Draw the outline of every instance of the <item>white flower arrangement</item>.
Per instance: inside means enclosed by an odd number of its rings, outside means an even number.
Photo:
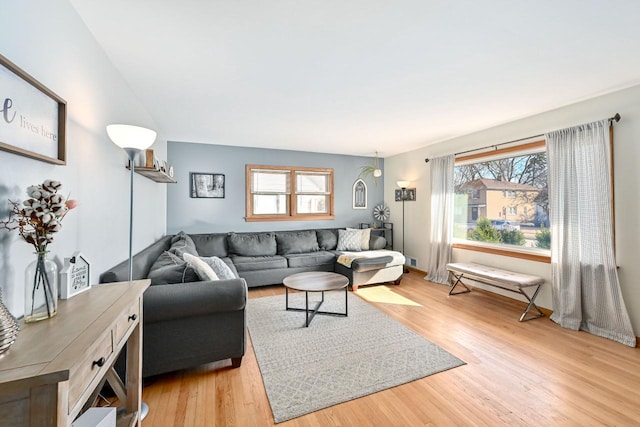
[[[62,226],[61,221],[67,213],[78,205],[77,201],[63,198],[57,191],[63,186],[59,181],[48,179],[39,185],[28,186],[26,193],[30,198],[24,201],[21,208],[20,203],[9,200],[12,207],[8,221],[0,221],[0,227],[9,230],[17,230],[21,237],[28,243],[32,244],[38,253],[45,252],[48,244],[52,242],[54,233],[59,232]]]

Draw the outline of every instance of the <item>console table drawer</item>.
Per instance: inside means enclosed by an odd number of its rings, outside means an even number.
[[[79,362],[70,370],[69,389],[69,410],[73,409],[78,400],[97,376],[102,377],[110,367],[111,357],[113,350],[112,331],[108,330],[93,344],[81,358]]]
[[[138,300],[133,304],[119,316],[116,322],[114,329],[114,344],[117,349],[123,338],[127,336],[129,331],[133,329],[140,319],[140,305]]]

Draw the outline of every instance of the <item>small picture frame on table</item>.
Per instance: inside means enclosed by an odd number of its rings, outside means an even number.
[[[61,272],[61,278],[60,295],[61,299],[68,299],[91,288],[90,263],[81,252],[75,252],[71,258],[64,258],[64,266]]]

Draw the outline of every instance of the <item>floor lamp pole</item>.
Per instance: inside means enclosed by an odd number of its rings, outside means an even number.
[[[407,198],[407,193],[406,188],[402,188],[402,213],[403,213],[402,217],[403,221],[402,238],[403,238],[402,245],[402,253],[406,258],[405,251],[405,202]],[[405,265],[403,265],[403,273],[408,273],[409,271],[406,267],[406,262],[405,260]]]
[[[130,201],[129,224],[129,248],[128,257],[129,267],[128,280],[132,282],[133,278],[132,247],[133,243],[133,214],[134,192],[134,171],[135,167],[134,164],[134,160],[136,155],[139,150],[134,149],[130,148],[126,148],[125,150],[129,157],[130,179]]]
[[[132,148],[124,148],[129,157],[130,181],[130,201],[129,224],[129,245],[128,260],[129,266],[128,279],[130,283],[133,279],[133,267],[132,256],[133,234],[133,214],[134,192],[134,178],[135,162],[134,162],[136,155],[140,150]],[[140,420],[143,420],[148,414],[149,408],[145,401],[141,401],[141,409]]]

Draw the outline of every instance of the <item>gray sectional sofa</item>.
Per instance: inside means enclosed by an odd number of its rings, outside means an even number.
[[[245,308],[247,297],[247,287],[281,284],[284,278],[294,273],[312,271],[335,271],[348,276],[354,289],[361,284],[392,281],[399,285],[402,275],[402,266],[384,251],[378,257],[355,259],[349,268],[336,264],[339,229],[320,229],[270,232],[187,234],[182,233],[165,236],[133,257],[133,279],[150,278],[151,285],[144,294],[143,325],[143,377],[149,376],[230,358],[234,367],[239,367],[246,348]],[[209,261],[216,257],[228,267],[219,281],[202,281],[189,265],[182,260],[185,252]],[[125,261],[101,274],[100,283],[128,280],[128,262]],[[371,235],[368,248],[373,250],[384,249],[386,242],[384,237]]]

